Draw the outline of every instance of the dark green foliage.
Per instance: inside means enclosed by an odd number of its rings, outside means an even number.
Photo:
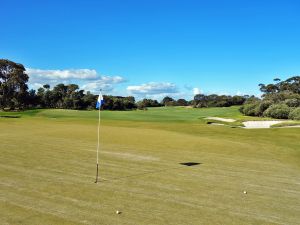
[[[300,76],[294,76],[284,81],[279,81],[281,80],[277,78],[273,80],[278,83],[265,85],[263,84],[259,84],[260,88],[260,89],[265,95],[268,94],[281,93],[279,92],[289,91],[293,93],[300,94]]]
[[[108,110],[130,110],[138,108],[135,102],[135,98],[131,96],[127,97],[117,96],[103,96],[104,98],[104,104],[102,108]],[[96,103],[96,100],[95,101]]]
[[[248,98],[245,96],[236,96],[218,95],[214,94],[210,95],[198,94],[194,96],[193,106],[196,108],[211,107],[227,107],[235,105],[242,105],[245,101]]]
[[[261,100],[253,98],[247,99],[244,104],[239,110],[246,115],[253,116],[264,116],[276,118],[281,119],[288,119],[286,118],[295,119],[299,119],[298,115],[300,104],[300,76],[295,76],[283,81],[277,78],[273,80],[278,83],[265,85],[263,84],[259,84],[261,90],[264,94],[262,95],[263,99]],[[253,110],[254,104],[255,106],[254,112]]]
[[[257,107],[259,106],[259,102],[255,102],[257,103],[251,103],[243,106],[243,113],[249,116],[257,116]]]
[[[259,100],[262,100],[257,97],[253,95],[251,96],[250,96],[247,98],[246,99],[244,103],[245,104],[250,104],[255,103],[261,101]]]
[[[27,74],[25,73],[25,69],[23,65],[4,59],[0,59],[0,108],[4,109],[5,108],[13,109],[18,108],[23,108],[26,106],[27,98],[29,94],[27,91],[28,87],[26,84],[29,78]],[[32,98],[32,96],[29,97]]]
[[[298,98],[290,98],[292,99],[287,99],[283,102],[286,104],[290,107],[300,107],[300,98],[297,99]],[[298,96],[300,97],[300,95]]]
[[[292,109],[289,114],[288,118],[294,120],[300,120],[300,107],[298,107],[293,109]]]
[[[146,99],[147,98],[143,99],[144,100],[138,102],[137,105],[138,109],[143,109],[149,107],[157,107],[164,106],[157,101],[158,100]]]
[[[176,101],[172,98],[168,96],[166,96],[166,98],[165,96],[161,102],[162,105],[167,106],[172,106],[176,105]]]
[[[177,103],[178,106],[187,106],[188,104],[188,102],[184,99],[178,99],[176,103]]]
[[[25,71],[25,69],[23,65],[7,60],[2,59],[0,62],[0,108],[7,110],[30,108],[51,108],[74,109],[95,109],[95,107],[97,96],[88,92],[84,95],[84,90],[80,90],[78,85],[74,84],[65,85],[63,83],[55,85],[51,91],[49,83],[44,85],[36,91],[34,90],[27,91],[27,83],[29,78]],[[104,96],[105,104],[103,105],[103,109],[116,110],[128,110],[137,108],[134,97]]]
[[[273,102],[268,100],[263,100],[265,101],[260,101],[256,103],[253,104],[256,104],[255,112],[255,116],[263,116],[264,112],[273,104]]]
[[[283,103],[279,104],[274,104],[269,107],[264,113],[263,115],[267,117],[270,117],[280,119],[287,119],[291,110],[292,109],[285,104]]]
[[[83,109],[87,108],[88,105],[85,103],[83,90],[79,90],[79,86],[75,84],[71,84],[67,85],[61,84],[56,85],[52,90],[50,90],[50,86],[46,84],[42,87],[44,88],[39,88],[37,94],[38,101],[38,105],[44,108],[54,108],[75,109]]]
[[[85,95],[83,90],[79,90],[78,85],[74,84],[66,85],[62,84],[58,84],[51,90],[49,89],[50,87],[46,90],[44,89],[46,85],[44,85],[44,88],[39,88],[37,93],[38,105],[44,108],[52,108],[75,109],[79,110],[84,109],[95,109],[97,99],[98,95],[94,95],[89,92],[88,91]],[[101,109],[112,110],[129,110],[137,108],[134,97],[130,96],[129,97],[113,96],[104,96],[104,103]]]

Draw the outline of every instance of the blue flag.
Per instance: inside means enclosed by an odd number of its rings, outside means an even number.
[[[97,100],[96,107],[97,109],[101,108],[101,105],[104,104],[104,100],[102,94],[100,93]]]

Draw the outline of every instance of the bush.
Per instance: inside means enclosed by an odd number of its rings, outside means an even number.
[[[300,107],[300,99],[293,98],[291,99],[287,99],[283,102],[290,107]]]
[[[247,98],[245,102],[243,103],[245,104],[249,105],[247,104],[253,104],[261,101],[258,97],[252,96],[248,98]]]
[[[255,114],[259,116],[262,116],[265,110],[267,110],[273,103],[272,101],[266,100],[267,101],[263,101],[258,105],[257,106],[255,109]]]
[[[246,105],[242,105],[239,109],[240,112],[244,114],[244,106]]]
[[[242,107],[242,111],[245,115],[250,116],[254,116],[258,115],[256,113],[256,108],[258,107],[259,103],[260,102],[256,102],[256,103],[247,104]]]
[[[264,113],[263,115],[267,117],[270,117],[280,119],[287,119],[291,110],[291,108],[286,105],[287,104],[274,104],[269,107]]]
[[[300,120],[300,107],[298,107],[290,111],[288,118],[294,120]]]
[[[300,96],[299,95],[289,91],[281,91],[283,92],[275,93],[271,93],[264,95],[264,100],[270,100],[276,103],[281,103],[287,99],[299,99]]]

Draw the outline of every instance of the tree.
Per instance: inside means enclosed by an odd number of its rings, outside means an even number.
[[[0,61],[0,109],[9,108],[9,109],[34,107],[53,108],[76,109],[95,109],[96,98],[99,97],[88,92],[84,95],[84,90],[80,90],[78,84],[64,84],[62,83],[58,84],[51,89],[49,84],[45,84],[36,91],[34,90],[27,91],[28,89],[26,82],[27,82],[29,78],[25,71],[25,69],[23,65],[8,60],[2,59]],[[116,110],[130,110],[138,108],[137,107],[134,96],[125,97],[119,96],[104,96],[105,104],[104,102],[103,109]],[[156,100],[152,100],[154,104],[160,105]]]
[[[174,102],[174,99],[168,96],[164,97],[161,103],[161,104],[165,106],[169,105],[170,102]]]
[[[188,102],[184,99],[178,99],[177,101],[177,105],[180,106],[187,106],[188,104]]]
[[[141,109],[148,107],[158,107],[163,106],[156,100],[148,99],[144,98],[143,100],[138,102],[137,105],[138,103],[138,108]]]
[[[31,108],[35,107],[38,103],[38,98],[36,94],[36,91],[32,89],[28,92],[27,98],[26,96],[26,101],[25,103],[27,107]]]
[[[202,94],[198,94],[194,96],[194,105],[195,103],[194,107],[200,108],[204,107],[208,107],[208,97],[206,95]]]
[[[87,92],[83,97],[82,99],[83,101],[83,108],[88,109],[95,109],[96,105],[97,96],[90,93],[92,92],[88,91]],[[106,104],[106,102],[105,97],[104,95],[104,100]]]
[[[25,73],[25,69],[23,65],[4,59],[0,59],[0,107],[5,108],[7,107],[11,109],[18,108],[24,108],[26,105],[26,98],[28,95],[27,91],[28,89],[27,83],[29,78],[27,74]]]
[[[244,104],[239,110],[246,115],[261,116],[265,116],[282,119],[290,118],[291,119],[295,119],[298,117],[293,115],[295,109],[298,109],[300,106],[300,76],[294,76],[282,81],[278,78],[274,79],[275,84],[259,84],[260,89],[264,94],[262,95],[262,99],[258,99],[255,97],[248,97]]]
[[[245,102],[246,98],[244,96],[240,96],[236,95],[232,97],[232,104],[235,105],[241,105]]]
[[[43,88],[47,89],[48,91],[50,89],[50,85],[49,84],[45,84],[44,86],[43,84]]]

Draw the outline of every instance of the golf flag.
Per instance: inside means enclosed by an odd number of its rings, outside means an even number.
[[[96,167],[97,165],[96,170],[96,179],[95,183],[99,182],[98,181],[98,177],[99,163],[99,156],[100,140],[100,123],[101,113],[99,112],[101,112],[100,108],[101,110],[101,105],[104,104],[104,100],[101,92],[101,88],[100,91],[100,93],[97,100],[96,104],[96,108],[99,109],[98,127],[98,141],[97,148],[96,163],[97,161]]]
[[[102,95],[101,92],[100,93],[97,100],[96,107],[97,109],[101,108],[101,105],[104,104],[104,100]]]

